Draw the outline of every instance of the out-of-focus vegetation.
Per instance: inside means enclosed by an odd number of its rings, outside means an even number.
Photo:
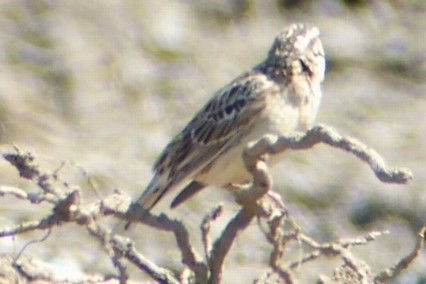
[[[389,230],[390,234],[359,252],[377,270],[390,265],[412,247],[416,230],[426,221],[426,82],[426,1],[380,1],[284,1],[225,0],[179,1],[99,1],[4,0],[0,2],[0,140],[4,150],[11,148],[12,143],[33,152],[46,168],[54,169],[67,162],[59,174],[84,188],[85,198],[94,200],[98,198],[81,173],[81,167],[96,181],[97,188],[106,195],[116,187],[137,197],[151,177],[150,166],[168,141],[191,117],[213,92],[264,57],[275,35],[287,24],[296,21],[311,22],[320,27],[328,63],[323,100],[318,121],[336,127],[341,133],[357,137],[380,152],[388,163],[412,168],[415,180],[407,187],[379,183],[364,164],[345,154],[323,146],[304,152],[290,152],[274,170],[275,187],[288,205],[290,215],[304,230],[318,239],[327,240],[358,235],[369,230]],[[82,273],[112,271],[111,265],[101,249],[78,228],[64,227],[53,232],[46,243],[29,247],[26,254],[46,261],[63,275],[79,277]],[[261,235],[255,229],[244,232],[228,260],[228,282],[249,283],[261,270],[267,254],[262,253],[264,244],[255,241]],[[225,191],[207,189],[177,210],[167,211],[167,202],[159,209],[184,220],[196,233],[201,216],[216,203],[224,200],[229,215],[236,207]],[[128,233],[138,240],[139,249],[156,262],[171,267],[181,267],[178,251],[157,248],[172,240],[170,236],[141,226]],[[34,209],[2,197],[0,211],[4,225],[33,218]],[[426,258],[424,253],[409,270],[394,283],[425,283]],[[33,186],[18,179],[17,173],[4,161],[0,163],[2,184],[17,185],[30,191]],[[0,241],[0,253],[14,254],[26,241],[40,236],[32,234],[19,238]],[[319,271],[326,273],[335,266],[320,262],[312,266],[312,275],[299,275],[304,283],[313,283],[311,277]],[[22,206],[19,216],[10,214],[17,206]]]

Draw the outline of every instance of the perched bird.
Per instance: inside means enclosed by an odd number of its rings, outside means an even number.
[[[277,36],[265,60],[251,69],[245,72],[220,90],[207,102],[177,136],[167,145],[154,165],[154,176],[143,193],[137,201],[143,208],[149,210],[159,202],[163,196],[177,189],[182,189],[170,206],[175,207],[206,186],[215,186],[226,188],[250,182],[252,178],[245,168],[242,158],[242,153],[248,142],[260,139],[263,135],[272,134],[282,135],[294,131],[305,131],[313,125],[321,99],[320,85],[324,78],[325,66],[324,52],[319,36],[319,29],[314,26],[300,23],[290,25]],[[268,163],[275,163],[272,158]]]

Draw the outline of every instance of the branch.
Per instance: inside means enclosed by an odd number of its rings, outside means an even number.
[[[92,235],[102,242],[106,250],[109,254],[115,267],[117,267],[119,274],[118,278],[121,283],[126,283],[128,276],[124,264],[120,262],[120,257],[123,256],[142,270],[146,271],[150,275],[155,279],[163,283],[178,283],[177,279],[171,271],[157,266],[143,256],[134,249],[133,245],[124,246],[122,241],[119,237],[111,236],[110,231],[98,225],[95,220],[101,216],[108,215],[103,213],[102,202],[83,206],[81,203],[81,192],[78,190],[71,190],[65,193],[57,184],[58,180],[57,173],[53,174],[42,173],[39,169],[30,153],[21,153],[17,148],[15,153],[4,154],[4,157],[16,167],[22,177],[34,181],[41,190],[39,192],[28,194],[19,189],[11,187],[0,187],[0,195],[9,194],[15,196],[20,199],[26,198],[31,201],[45,200],[46,195],[53,198],[48,200],[54,205],[49,215],[39,220],[23,223],[17,226],[9,227],[0,230],[0,237],[16,235],[35,230],[46,230],[65,223],[74,223],[86,227]],[[189,238],[185,228],[178,222],[168,220],[170,222],[165,222],[164,226],[172,224],[180,245],[183,248],[187,242],[189,248]],[[115,212],[120,216],[125,216],[127,208],[123,206],[123,197],[119,198],[117,194],[109,198],[115,198],[117,207]],[[165,216],[156,221],[161,228],[161,222],[168,221]]]
[[[211,223],[217,219],[222,213],[223,209],[223,205],[218,205],[220,206],[215,207],[211,212],[204,216],[200,227],[201,231],[203,245],[205,257],[206,260],[210,259],[210,253],[212,248],[210,234],[209,236],[211,225]]]
[[[350,240],[344,240],[332,243],[327,243],[321,244],[309,237],[304,234],[299,234],[298,237],[301,241],[309,246],[315,250],[308,254],[307,254],[297,261],[293,262],[288,265],[289,268],[294,269],[298,268],[300,265],[316,259],[321,256],[332,256],[339,255],[344,256],[348,259],[351,259],[346,254],[352,246],[357,246],[364,245],[372,241],[376,240],[376,238],[388,232],[371,232],[365,236],[357,238]]]
[[[265,162],[259,159],[251,152],[251,148],[249,146],[244,152],[243,157],[247,170],[251,173],[254,179],[252,186],[246,189],[243,189],[237,196],[237,200],[243,204],[242,208],[230,222],[228,223],[220,237],[214,243],[209,261],[209,266],[211,275],[209,281],[212,284],[221,283],[224,260],[232,245],[238,233],[245,229],[256,215],[258,212],[258,206],[257,201],[272,188],[272,178]]]
[[[20,234],[31,230],[48,229],[63,223],[74,223],[86,227],[93,236],[103,244],[118,272],[118,276],[113,277],[124,283],[128,280],[127,268],[121,260],[126,259],[158,281],[164,283],[177,283],[181,281],[203,283],[221,283],[225,259],[239,233],[247,227],[256,216],[260,220],[267,220],[269,231],[264,231],[268,241],[273,245],[270,261],[271,270],[255,283],[265,283],[274,276],[288,283],[294,283],[291,270],[322,255],[340,255],[346,268],[352,269],[359,277],[367,277],[348,250],[351,246],[364,244],[374,239],[378,235],[373,233],[362,239],[321,245],[300,233],[297,228],[292,234],[284,234],[283,226],[287,213],[280,196],[271,190],[273,181],[264,158],[266,154],[277,154],[288,149],[307,149],[319,143],[323,143],[349,152],[368,164],[379,179],[384,182],[395,183],[407,183],[412,177],[410,170],[388,168],[382,158],[374,151],[355,139],[341,136],[329,127],[319,125],[304,134],[299,133],[287,136],[268,135],[255,142],[249,144],[244,151],[243,158],[246,167],[253,177],[253,183],[239,188],[235,198],[241,206],[240,210],[228,223],[222,233],[212,244],[209,236],[210,224],[220,213],[220,207],[216,208],[212,213],[206,216],[201,227],[206,260],[206,264],[191,245],[188,231],[181,221],[171,219],[164,214],[157,216],[143,210],[137,205],[125,200],[122,195],[114,194],[100,202],[84,205],[80,202],[81,190],[63,190],[71,187],[66,183],[58,184],[57,171],[52,174],[42,173],[30,153],[21,153],[17,148],[15,153],[3,154],[4,158],[16,167],[21,176],[34,182],[42,190],[34,193],[27,193],[19,188],[4,186],[0,186],[0,195],[12,195],[19,199],[37,203],[46,201],[54,205],[51,214],[41,219],[0,230],[0,237]],[[187,267],[178,277],[170,270],[157,266],[135,249],[133,243],[128,239],[114,235],[107,229],[99,225],[96,220],[109,215],[128,221],[142,223],[151,227],[173,233],[182,256],[182,261]],[[302,241],[314,250],[296,262],[286,264],[281,263],[287,244],[291,241]],[[403,269],[409,265],[417,255],[423,243],[419,239],[414,251],[395,266],[376,277],[377,281],[394,277]]]
[[[112,254],[113,261],[116,265],[118,259],[122,256],[131,262],[140,269],[145,272],[158,282],[163,283],[177,284],[179,283],[172,271],[158,266],[135,250],[134,245],[129,239],[118,236],[111,236],[109,230],[100,226],[94,222],[90,222],[87,226],[87,228],[91,234],[97,238]],[[126,272],[124,272],[125,268],[119,262],[120,278],[120,283],[126,283],[128,276]]]
[[[305,134],[298,133],[286,136],[280,136],[268,135],[249,146],[253,155],[260,157],[265,154],[279,154],[287,149],[300,150],[310,148],[319,143],[323,143],[349,152],[368,164],[380,181],[387,183],[406,184],[412,179],[412,172],[408,169],[400,169],[387,167],[383,159],[375,150],[368,147],[359,140],[349,137],[342,136],[329,126],[319,125],[307,131]]]
[[[171,232],[174,234],[179,249],[182,255],[182,262],[186,265],[195,273],[196,279],[204,280],[207,279],[207,268],[200,257],[193,248],[190,242],[189,233],[184,225],[181,221],[170,219],[167,215],[163,214],[156,216],[144,210],[137,205],[123,202],[123,197],[117,194],[114,194],[104,199],[99,205],[99,207],[92,208],[92,215],[102,214],[103,215],[113,215],[128,221],[141,223],[160,230]]]
[[[272,180],[267,165],[262,159],[265,154],[277,154],[289,149],[293,149],[297,150],[310,148],[321,142],[340,149],[350,152],[363,161],[367,162],[373,171],[380,180],[384,182],[395,183],[406,183],[413,178],[410,171],[406,169],[395,169],[387,168],[384,161],[377,152],[369,148],[359,141],[352,138],[343,137],[331,128],[319,125],[315,127],[303,134],[297,134],[286,136],[281,136],[267,135],[255,142],[249,143],[243,153],[243,158],[246,168],[251,174],[253,178],[253,183],[248,189],[242,187],[236,198],[237,202],[242,205],[242,208],[237,214],[228,224],[222,234],[214,244],[209,264],[211,274],[210,283],[220,283],[222,272],[224,259],[229,251],[234,240],[238,233],[246,228],[256,214],[260,214],[265,209],[257,203],[259,199],[272,189]],[[281,254],[281,248],[275,247],[275,254],[271,259],[271,263],[287,282],[291,281],[288,273],[284,270],[278,270],[279,266],[276,261],[277,256]],[[281,211],[286,211],[280,199],[276,204],[282,205]],[[268,195],[273,200],[277,201],[273,194]],[[309,258],[316,258],[314,253]],[[321,252],[317,251],[319,256]]]
[[[420,252],[424,245],[424,241],[426,229],[426,223],[420,229],[417,235],[416,243],[412,251],[408,255],[403,258],[394,266],[383,271],[378,274],[374,279],[374,284],[384,283],[394,278],[398,275],[412,263],[416,258]]]
[[[7,153],[3,154],[4,159],[11,163],[18,171],[20,176],[24,178],[32,181],[36,183],[44,192],[44,194],[49,196],[52,198],[63,198],[64,195],[62,191],[54,186],[53,187],[54,181],[57,177],[55,171],[54,175],[46,173],[41,173],[38,165],[34,163],[34,158],[30,152],[22,153],[20,152],[19,148],[15,147],[15,153]]]

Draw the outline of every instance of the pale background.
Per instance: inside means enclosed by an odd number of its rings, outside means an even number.
[[[78,168],[84,168],[94,180],[104,197],[117,188],[136,198],[151,178],[150,167],[169,139],[178,132],[214,91],[263,59],[273,39],[287,24],[297,21],[309,22],[319,26],[328,64],[318,122],[334,126],[340,133],[357,137],[378,151],[390,165],[409,167],[414,171],[414,180],[407,186],[381,184],[367,166],[344,152],[324,146],[301,152],[290,152],[274,170],[275,187],[287,204],[290,214],[306,233],[318,240],[331,241],[346,237],[356,237],[373,230],[389,230],[390,234],[363,248],[354,250],[355,254],[369,263],[375,272],[393,264],[412,248],[416,231],[426,219],[426,101],[425,96],[426,54],[426,1],[331,1],[257,1],[253,0],[153,1],[79,1],[1,0],[0,5],[0,139],[2,152],[12,148],[12,143],[34,154],[43,169],[53,171],[65,160],[67,165],[60,172],[60,177],[83,188],[85,202],[93,202],[98,198]],[[80,227],[67,225],[54,230],[46,242],[30,246],[25,254],[45,261],[62,277],[78,279],[85,273],[108,273],[114,270],[103,249]],[[226,283],[249,283],[264,271],[270,249],[254,224],[238,238],[227,261]],[[166,211],[176,218],[184,218],[194,237],[194,243],[199,247],[199,223],[201,216],[220,201],[227,210],[214,229],[215,234],[237,208],[228,194],[216,189],[207,189],[175,211],[168,212],[166,200],[157,210]],[[128,234],[137,240],[139,250],[160,265],[180,269],[180,257],[170,234],[156,232],[140,225]],[[11,198],[0,198],[1,225],[42,217],[49,212],[50,207],[30,205]],[[426,283],[426,259],[424,250],[412,267],[392,283]],[[329,275],[338,262],[327,260],[314,262],[299,273],[303,283],[312,283],[319,273]],[[0,240],[0,254],[14,255],[29,240],[42,238],[43,232]],[[29,191],[36,189],[33,185],[18,178],[17,173],[7,162],[0,161],[1,184],[19,186]],[[301,252],[296,248],[287,257],[296,258]],[[143,276],[135,273],[134,278]]]

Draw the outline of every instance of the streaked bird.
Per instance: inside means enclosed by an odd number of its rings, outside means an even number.
[[[176,137],[167,145],[154,165],[154,176],[147,187],[137,201],[145,209],[149,210],[165,196],[175,190],[181,190],[170,206],[174,208],[205,187],[212,186],[231,188],[235,185],[248,183],[252,180],[251,175],[246,171],[242,158],[242,153],[248,142],[256,140],[267,134],[281,135],[295,131],[305,131],[313,125],[321,99],[320,85],[324,78],[325,62],[323,47],[319,37],[320,33],[318,28],[311,24],[291,24],[277,36],[264,61],[245,72],[218,91],[213,96],[196,114]],[[267,161],[270,165],[278,160],[273,157]]]

